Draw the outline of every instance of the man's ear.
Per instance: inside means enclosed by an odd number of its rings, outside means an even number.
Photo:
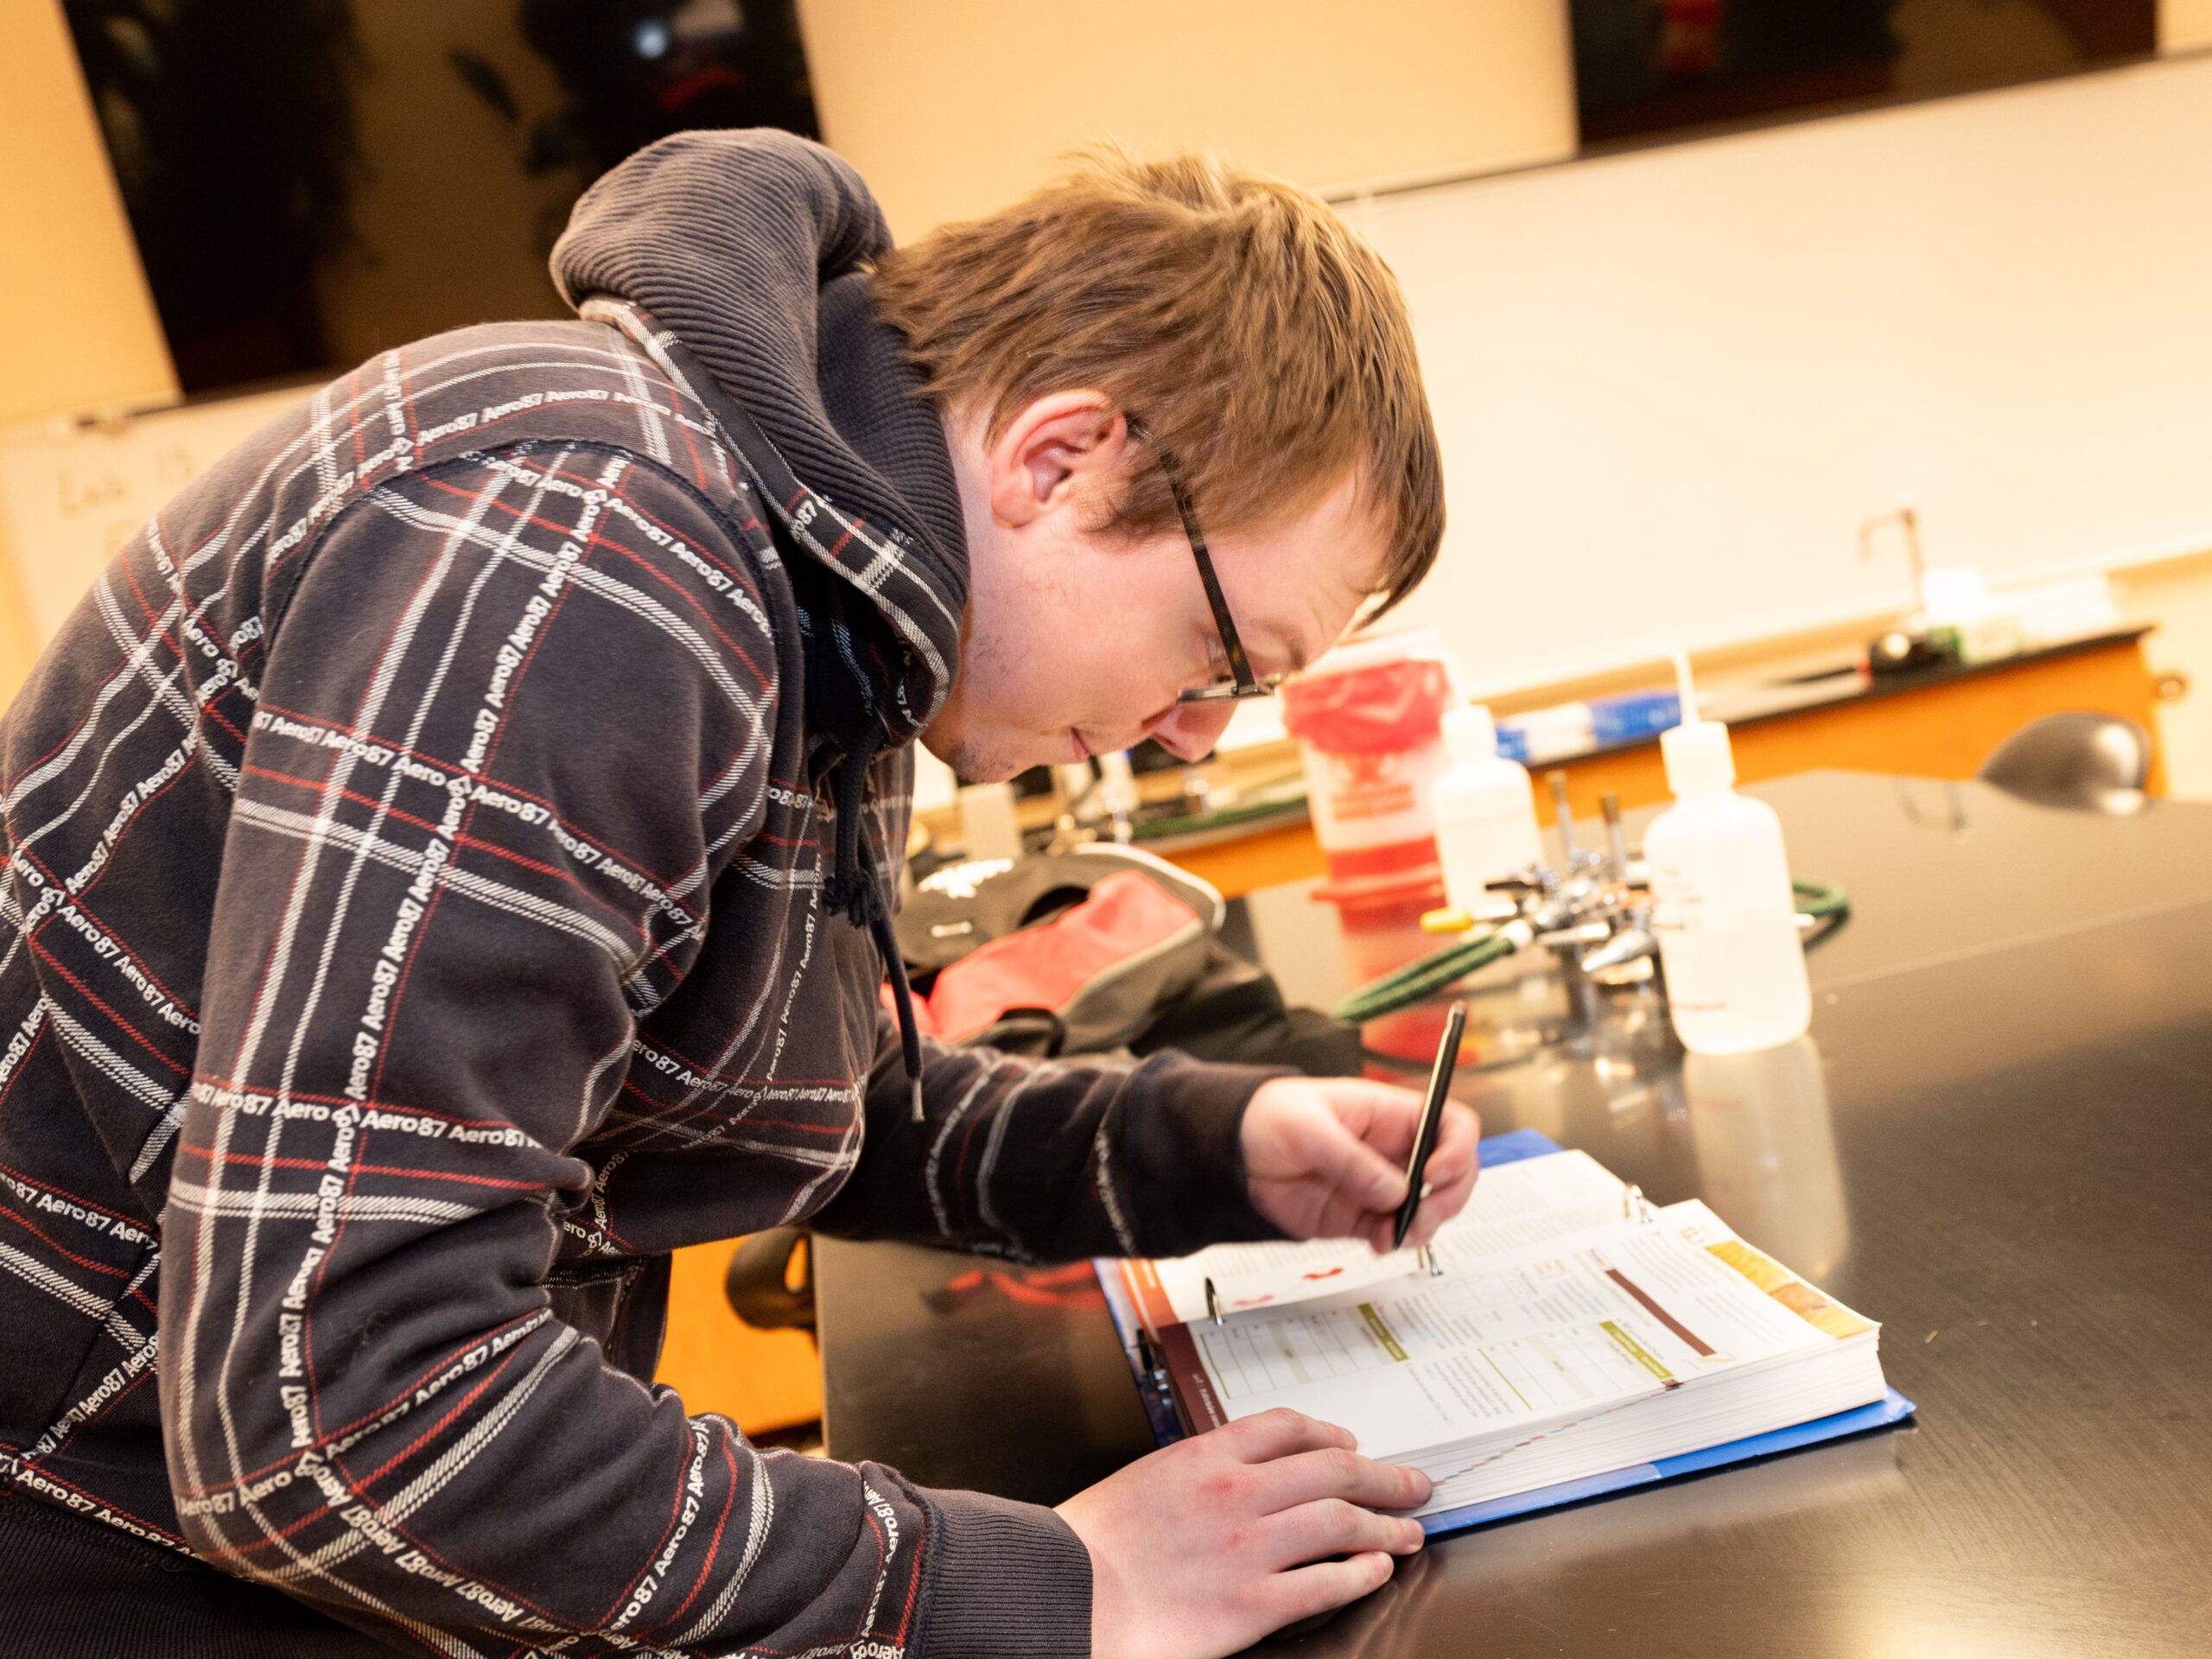
[[[1009,527],[1023,527],[1049,514],[1109,494],[1125,467],[1128,443],[1126,420],[1106,394],[1089,389],[1052,393],[1033,400],[1019,411],[991,444],[988,454],[990,503],[995,519]]]

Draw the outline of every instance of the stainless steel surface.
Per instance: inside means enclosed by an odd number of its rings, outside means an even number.
[[[2212,807],[2158,802],[2125,819],[2029,806],[1986,787],[1821,773],[1756,788],[1781,811],[1796,871],[1847,887],[1854,913],[1811,957],[1816,1015],[1809,1038],[1759,1057],[1684,1059],[1648,995],[1576,999],[1545,973],[1492,971],[1476,989],[1471,1050],[1454,1087],[1496,1131],[1529,1124],[1591,1154],[1660,1203],[1700,1194],[1749,1238],[1885,1324],[1885,1368],[1921,1410],[1911,1427],[1439,1540],[1376,1597],[1265,1651],[1310,1655],[1792,1656],[1792,1659],[2151,1659],[2212,1653]],[[832,1454],[885,1458],[917,1479],[1053,1502],[1151,1445],[1102,1306],[1082,1279],[903,1249],[823,1244],[817,1264]],[[1351,933],[1295,887],[1252,896],[1236,923],[1297,1000],[1321,1003],[1428,941],[1402,919]],[[1370,1039],[1425,1066],[1441,1014],[1426,1007],[1378,1023]],[[984,1280],[952,1299],[943,1287],[976,1271],[1015,1280],[1019,1298]]]

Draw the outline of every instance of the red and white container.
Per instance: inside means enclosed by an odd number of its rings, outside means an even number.
[[[1440,876],[1430,798],[1433,783],[1451,764],[1442,734],[1442,716],[1454,703],[1448,654],[1429,630],[1415,630],[1338,647],[1282,689],[1285,728],[1300,742],[1313,827],[1329,868],[1327,896],[1344,902],[1398,902],[1435,888],[1440,903]]]

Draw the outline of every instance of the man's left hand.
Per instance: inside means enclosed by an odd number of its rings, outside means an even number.
[[[1240,1132],[1250,1200],[1260,1213],[1294,1238],[1352,1236],[1363,1238],[1377,1253],[1389,1250],[1397,1211],[1406,1194],[1405,1168],[1418,1127],[1422,1096],[1407,1090],[1360,1079],[1281,1077],[1263,1084],[1249,1102]],[[1471,1109],[1447,1102],[1425,1174],[1429,1195],[1422,1201],[1406,1240],[1408,1249],[1428,1243],[1440,1225],[1465,1207],[1477,1179],[1478,1121]]]

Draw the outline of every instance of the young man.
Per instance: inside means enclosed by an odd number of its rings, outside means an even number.
[[[1154,738],[1196,758],[1246,690],[1325,649],[1370,595],[1402,595],[1433,560],[1441,525],[1434,448],[1401,302],[1382,266],[1310,198],[1198,162],[1096,167],[1009,212],[894,253],[861,182],[830,153],[778,134],[692,134],[641,152],[584,198],[554,259],[579,321],[474,327],[388,353],[321,391],[173,501],[105,573],[0,727],[7,881],[0,907],[0,1529],[10,1651],[827,1654],[1214,1656],[1374,1587],[1417,1541],[1421,1475],[1357,1458],[1339,1430],[1283,1414],[1163,1451],[1052,1511],[768,1451],[651,1386],[671,1249],[788,1221],[1045,1259],[1181,1252],[1217,1239],[1386,1233],[1414,1109],[1406,1093],[1184,1061],[1029,1065],[922,1043],[880,1007],[893,899],[917,738],[976,779]],[[1475,1178],[1472,1120],[1453,1115],[1416,1237],[1463,1205]]]

